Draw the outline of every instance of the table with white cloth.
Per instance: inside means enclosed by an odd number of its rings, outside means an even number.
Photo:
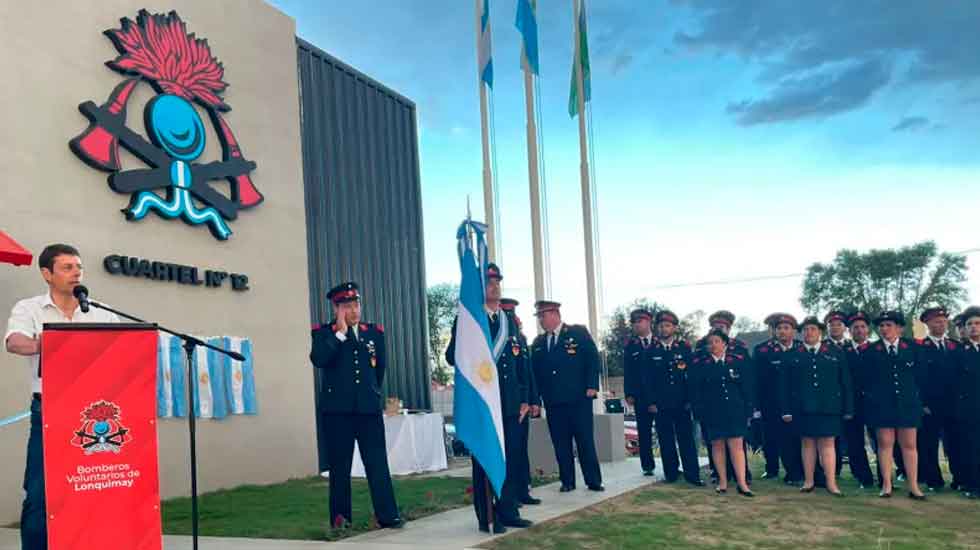
[[[426,414],[402,414],[384,417],[386,448],[389,468],[392,475],[403,475],[444,470],[448,468],[444,434],[444,417],[438,413]],[[357,444],[355,444],[351,473],[352,477],[366,477],[365,471]]]

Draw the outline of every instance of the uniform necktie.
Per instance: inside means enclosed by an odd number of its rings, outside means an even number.
[[[889,345],[888,350],[889,355],[893,357],[897,356],[897,350],[895,346],[893,345]]]
[[[549,333],[548,342],[548,351],[550,351],[553,349],[555,341],[555,334],[552,332]]]
[[[648,337],[644,337],[643,339],[642,337],[642,344],[644,348],[648,348],[649,346],[649,339]]]

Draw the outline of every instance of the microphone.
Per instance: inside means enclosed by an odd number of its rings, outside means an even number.
[[[73,296],[79,301],[79,305],[82,313],[88,313],[90,309],[90,306],[88,294],[88,289],[83,285],[76,285],[73,290]]]

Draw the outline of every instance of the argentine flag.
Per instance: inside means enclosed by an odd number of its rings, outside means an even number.
[[[478,0],[479,12],[479,26],[478,61],[481,79],[486,85],[492,89],[493,83],[493,67],[491,47],[491,32],[490,27],[489,0]]]
[[[497,367],[493,358],[489,325],[484,306],[485,298],[485,277],[488,260],[487,247],[485,239],[486,225],[468,220],[462,223],[457,234],[461,274],[461,280],[456,331],[454,416],[457,435],[484,469],[497,495],[500,496],[506,473],[503,427]],[[475,251],[471,236],[475,236]]]
[[[536,17],[536,6],[537,0],[518,0],[518,5],[515,25],[522,36],[522,68],[526,67],[535,75],[539,75],[538,46],[538,27]]]

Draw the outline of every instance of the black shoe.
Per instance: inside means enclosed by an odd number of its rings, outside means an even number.
[[[501,520],[500,524],[506,527],[523,528],[529,527],[534,524],[532,521],[518,517],[518,518],[509,519]]]
[[[563,493],[568,492],[575,490],[575,487],[571,485],[562,485],[559,490],[559,491]]]
[[[479,532],[489,533],[490,531],[488,525],[482,524],[481,523],[478,527]]]
[[[952,481],[950,485],[950,489],[954,491],[959,491],[963,489],[961,485],[958,481],[954,480],[955,481]]]
[[[882,490],[879,494],[879,498],[891,498],[892,494],[892,492],[890,491],[886,492]]]
[[[674,477],[672,478],[666,478],[662,481],[667,484],[671,484],[677,482],[678,478]]]
[[[400,529],[404,528],[405,522],[401,518],[397,518],[389,523],[378,523],[382,528],[393,529]]]
[[[605,487],[600,484],[601,485],[594,485],[588,486],[588,490],[596,492],[601,492],[605,491]]]
[[[844,494],[840,491],[839,490],[835,492],[828,489],[828,493],[835,497],[841,498],[844,497]]]
[[[739,495],[750,498],[754,497],[754,493],[750,490],[746,491],[744,491],[739,487],[737,487],[737,491]]]
[[[914,500],[921,501],[926,501],[927,499],[926,495],[925,494],[919,495],[917,495],[911,492],[908,493],[909,498]]]
[[[693,486],[698,487],[704,487],[706,483],[699,479],[697,480],[687,480],[687,483]]]
[[[978,499],[978,494],[970,491],[963,491],[962,494],[965,498],[972,500],[974,500]]]
[[[496,534],[501,534],[506,533],[507,529],[506,528],[502,523],[498,521],[493,524],[493,533]]]
[[[808,487],[801,487],[800,490],[801,493],[810,493],[814,492],[815,488],[815,486],[812,486]]]
[[[645,470],[647,471],[643,471],[643,475],[646,476],[653,476],[654,474],[655,473],[651,470]]]
[[[797,485],[799,482],[799,480],[797,480],[789,478],[784,478],[783,482],[784,484],[789,486],[793,485]]]
[[[764,472],[760,477],[762,478],[760,479],[777,479],[778,477],[778,473],[772,474],[768,472]]]
[[[526,497],[521,499],[519,503],[526,505],[540,505],[542,502],[542,500],[531,496]]]
[[[903,474],[899,474],[897,477],[897,481],[898,481],[902,482],[906,480],[906,476]]]
[[[727,488],[722,488],[717,487],[716,486],[715,491],[717,494],[726,494],[727,492]]]

